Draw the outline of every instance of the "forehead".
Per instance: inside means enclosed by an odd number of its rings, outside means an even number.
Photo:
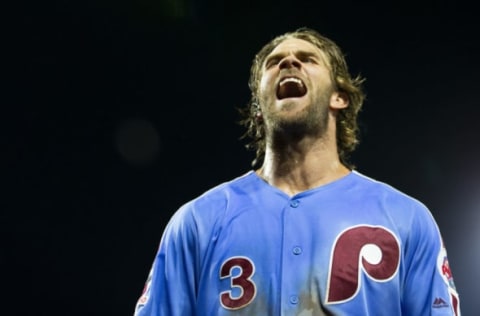
[[[270,53],[267,57],[273,55],[280,55],[293,53],[300,52],[305,52],[312,53],[321,57],[325,57],[323,52],[319,48],[313,44],[305,40],[296,38],[287,38],[275,47]]]

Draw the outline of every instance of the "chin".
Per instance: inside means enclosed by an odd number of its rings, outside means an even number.
[[[287,124],[287,125],[292,124],[305,124],[310,120],[309,116],[311,111],[307,108],[303,107],[299,107],[298,104],[284,104],[280,111],[271,114],[268,118],[275,125],[279,126]]]
[[[304,111],[309,107],[308,100],[302,97],[303,98],[292,98],[280,100],[277,100],[277,108],[278,108],[280,112],[291,113],[293,114],[298,113]]]

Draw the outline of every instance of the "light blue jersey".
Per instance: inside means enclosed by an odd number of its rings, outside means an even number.
[[[143,293],[138,301],[135,316],[174,316],[257,315],[261,316],[294,315],[360,315],[389,316],[460,315],[459,301],[438,227],[429,211],[423,204],[387,185],[364,176],[355,171],[332,183],[297,194],[291,197],[265,182],[252,171],[243,176],[214,188],[180,208],[167,225]]]

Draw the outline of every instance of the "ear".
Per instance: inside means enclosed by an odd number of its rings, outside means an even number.
[[[344,92],[334,91],[336,92],[333,92],[331,97],[330,100],[330,108],[337,110],[343,109],[348,107],[349,103],[348,97],[346,93]]]

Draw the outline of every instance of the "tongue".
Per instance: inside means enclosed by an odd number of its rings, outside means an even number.
[[[277,92],[277,98],[280,99],[297,97],[301,97],[307,93],[306,88],[302,85],[298,83],[291,81],[290,82],[286,82],[278,87]]]

